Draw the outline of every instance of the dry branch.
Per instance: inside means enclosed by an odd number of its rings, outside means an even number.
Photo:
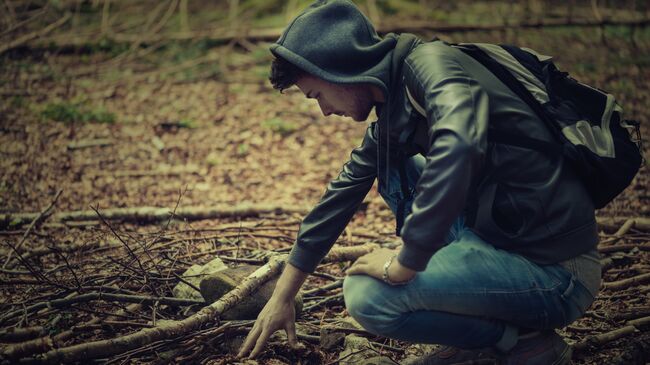
[[[92,359],[105,358],[116,355],[145,346],[157,341],[174,338],[198,329],[219,317],[222,313],[236,305],[244,298],[252,294],[259,286],[279,273],[283,266],[287,255],[274,255],[267,264],[261,267],[246,278],[242,283],[215,302],[203,308],[195,314],[183,320],[166,322],[152,328],[146,328],[128,335],[111,339],[90,342],[52,350],[44,354],[36,356],[33,360],[43,363],[52,363],[71,362]],[[364,245],[359,247],[336,248],[330,251],[329,260],[344,260],[355,259],[352,252],[358,255],[367,254],[378,245]]]
[[[623,228],[626,228],[625,232],[632,228],[647,232],[650,232],[650,218],[642,217],[598,217],[597,221],[601,229],[605,229],[611,231],[615,230],[619,230],[623,231]],[[630,227],[625,227],[626,223]]]
[[[212,304],[203,308],[195,314],[181,321],[165,322],[153,328],[147,328],[125,336],[104,340],[90,342],[52,350],[36,358],[44,363],[51,363],[70,362],[114,356],[164,339],[173,338],[197,329],[218,317],[222,313],[236,304],[243,298],[249,295],[264,282],[279,273],[284,263],[285,257],[279,256],[273,258],[269,263],[254,272],[237,287]]]
[[[70,307],[73,304],[82,303],[99,300],[144,304],[154,304],[156,303],[174,306],[185,306],[190,305],[205,304],[203,301],[170,297],[153,297],[136,295],[132,295],[109,293],[94,292],[78,295],[73,295],[65,298],[52,300],[44,302],[37,303],[30,306],[7,313],[0,318],[0,323],[4,323],[12,319],[25,313],[32,313],[45,308],[65,309]]]
[[[282,214],[298,214],[303,215],[309,212],[307,208],[296,206],[290,207],[266,204],[253,205],[249,204],[240,204],[240,205],[205,207],[194,207],[178,208],[174,215],[180,218],[190,220],[211,219],[225,217],[248,217],[271,213]],[[143,221],[152,222],[169,219],[171,212],[168,208],[154,207],[135,207],[133,208],[116,208],[100,210],[102,217],[108,220],[118,220],[139,222]],[[96,220],[97,214],[92,210],[61,212],[52,215],[51,220],[55,222],[87,221]],[[10,225],[16,227],[31,221],[37,217],[37,213],[16,213],[14,214],[0,214],[0,227],[6,227]]]
[[[24,342],[10,345],[2,349],[2,355],[7,358],[12,359],[20,358],[21,357],[32,354],[45,352],[51,350],[53,347],[53,342],[49,335],[45,337],[38,338]]]
[[[76,150],[83,149],[91,147],[102,147],[109,146],[113,144],[113,140],[104,138],[100,139],[89,139],[72,142],[67,145],[67,150]]]
[[[37,326],[35,327],[11,328],[0,331],[0,342],[19,342],[28,340],[45,335],[45,329],[41,326]]]
[[[12,257],[13,252],[19,250],[34,227],[52,214],[53,208],[58,200],[63,190],[59,190],[56,194],[55,197],[48,206],[39,213],[31,222],[24,234],[20,242],[16,245],[12,246],[12,250],[8,253],[7,257],[2,267],[2,268],[6,268]]]
[[[66,13],[65,15],[53,23],[47,26],[42,29],[35,32],[24,35],[12,41],[0,46],[0,55],[8,50],[18,47],[36,38],[42,37],[50,32],[55,29],[61,26],[70,19],[72,13]]]
[[[626,336],[639,331],[641,327],[650,324],[650,317],[645,317],[629,321],[628,321],[626,326],[612,331],[596,335],[589,336],[573,345],[573,349],[580,350],[587,348],[590,345],[599,346]]]
[[[330,252],[323,260],[324,263],[331,262],[351,261],[372,251],[375,249],[380,247],[379,245],[372,243],[367,243],[367,244],[355,246],[345,247],[338,247]]]
[[[650,26],[650,19],[628,20],[617,21],[608,19],[597,21],[586,19],[569,21],[563,20],[549,20],[542,22],[483,25],[469,25],[437,24],[429,22],[409,22],[409,25],[389,24],[378,27],[378,32],[383,34],[391,32],[409,32],[416,33],[427,32],[444,33],[482,31],[498,31],[510,29],[535,28],[551,28],[571,26],[582,27],[622,26],[639,27]],[[282,33],[282,29],[277,28],[255,29],[233,29],[227,28],[198,32],[183,32],[160,34],[162,33],[141,35],[131,34],[108,34],[110,40],[117,43],[148,44],[160,42],[204,39],[209,41],[226,43],[231,41],[245,39],[249,41],[268,42],[276,41]],[[49,37],[38,43],[33,45],[36,48],[55,44],[59,47],[79,47],[94,43],[96,36],[78,36],[71,34],[61,34]]]
[[[68,339],[73,336],[78,326],[88,326],[98,324],[103,321],[106,322],[124,315],[129,312],[134,312],[142,308],[142,304],[133,303],[128,305],[124,308],[119,310],[115,313],[108,316],[105,320],[100,317],[95,317],[85,323],[80,325],[76,325],[52,337],[54,344],[57,345],[61,344]]]
[[[620,244],[622,245],[602,246],[598,246],[598,251],[602,253],[609,253],[623,251],[628,251],[636,248],[637,249],[643,251],[650,251],[650,244]]]
[[[645,283],[650,282],[650,273],[644,274],[625,279],[613,282],[607,282],[603,284],[603,289],[608,290],[619,290],[628,288],[632,286]]]

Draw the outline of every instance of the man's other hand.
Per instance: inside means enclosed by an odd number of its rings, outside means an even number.
[[[346,271],[346,275],[365,274],[383,281],[384,266],[391,256],[397,254],[399,250],[392,250],[384,248],[379,248],[357,259],[351,267]],[[388,273],[389,279],[393,282],[405,282],[411,279],[417,272],[405,266],[403,266],[395,257],[389,267]]]
[[[295,314],[294,299],[285,300],[272,296],[259,314],[253,327],[243,344],[237,356],[241,358],[250,352],[249,358],[255,358],[263,349],[271,335],[277,330],[284,329],[286,332],[289,345],[294,348],[298,345],[295,326]]]

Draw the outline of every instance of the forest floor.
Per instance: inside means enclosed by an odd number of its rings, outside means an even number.
[[[306,99],[296,88],[279,95],[266,80],[269,64],[268,45],[247,43],[208,48],[198,42],[180,45],[125,59],[106,50],[66,53],[17,51],[3,57],[0,71],[0,213],[42,212],[61,190],[53,212],[98,209],[97,217],[79,222],[61,223],[45,220],[22,240],[28,225],[7,225],[0,232],[0,264],[16,245],[31,269],[13,259],[0,270],[0,328],[42,326],[58,348],[132,333],[164,319],[181,319],[196,309],[154,303],[133,307],[118,301],[93,301],[30,310],[31,305],[99,290],[168,298],[180,274],[192,264],[207,262],[216,256],[227,258],[251,258],[263,250],[288,251],[294,239],[303,214],[264,213],[251,217],[237,216],[191,221],[174,216],[160,222],[102,221],[102,210],[124,207],[164,207],[171,212],[187,207],[231,207],[246,204],[269,204],[289,208],[315,205],[329,180],[336,176],[352,149],[359,144],[367,125],[336,117],[323,118],[315,102]],[[614,93],[630,117],[642,121],[644,139],[650,142],[650,37],[646,30],[636,35],[633,43],[625,29],[612,28],[602,38],[598,29],[562,29],[444,35],[444,40],[516,43],[554,56],[559,65],[580,80]],[[626,321],[650,315],[649,287],[642,282],[617,290],[603,289],[585,317],[560,332],[572,343],[625,327]],[[347,316],[338,287],[326,294],[333,297],[299,316],[305,348],[296,354],[280,340],[274,340],[256,361],[266,364],[337,362],[342,346],[325,350],[318,345],[319,328]],[[224,337],[202,337],[206,341],[192,341],[192,335],[159,342],[111,358],[107,362],[130,363],[195,362],[217,364],[234,362]],[[612,259],[602,277],[605,283],[650,273],[649,233],[633,227],[619,238],[613,235],[618,227],[602,230],[602,259]],[[393,216],[374,189],[337,243],[342,246],[395,241]],[[610,364],[626,353],[650,360],[650,335],[639,325],[635,331],[599,345],[589,345],[574,353],[574,364]],[[650,173],[645,166],[624,194],[596,214],[600,217],[650,217]],[[324,264],[306,281],[306,291],[342,279],[347,264]],[[416,350],[408,344],[366,334],[377,345],[376,349],[397,361]],[[179,50],[200,49],[193,58],[176,56]],[[306,306],[324,297],[305,298]],[[243,330],[231,332],[227,337],[242,335]],[[112,320],[100,325],[93,319]]]

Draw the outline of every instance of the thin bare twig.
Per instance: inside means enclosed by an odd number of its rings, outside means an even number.
[[[2,267],[3,269],[6,268],[12,257],[12,253],[20,249],[22,245],[26,240],[30,233],[34,227],[52,214],[54,207],[60,196],[62,192],[62,189],[59,189],[54,198],[48,206],[44,209],[35,217],[27,228],[20,242],[9,252],[5,261]]]
[[[106,221],[99,211],[97,207],[90,207],[93,209],[102,221],[111,231],[116,238],[124,245],[128,252],[131,256],[138,264],[140,268],[141,272],[145,279],[145,282],[151,290],[154,295],[159,296],[157,291],[150,278],[147,270],[144,268],[142,263],[138,257],[133,251],[130,247],[114,229],[107,220]]]

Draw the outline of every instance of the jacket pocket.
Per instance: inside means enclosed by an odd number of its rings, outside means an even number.
[[[513,195],[506,187],[501,184],[497,184],[491,208],[492,218],[495,224],[510,237],[518,236],[523,232],[526,225],[526,218],[521,209],[518,207],[517,202]]]
[[[529,219],[511,192],[507,190],[507,186],[495,182],[485,187],[480,193],[475,217],[476,217],[475,223],[471,226],[479,233],[498,246],[508,246],[520,244],[527,228],[528,220]]]

